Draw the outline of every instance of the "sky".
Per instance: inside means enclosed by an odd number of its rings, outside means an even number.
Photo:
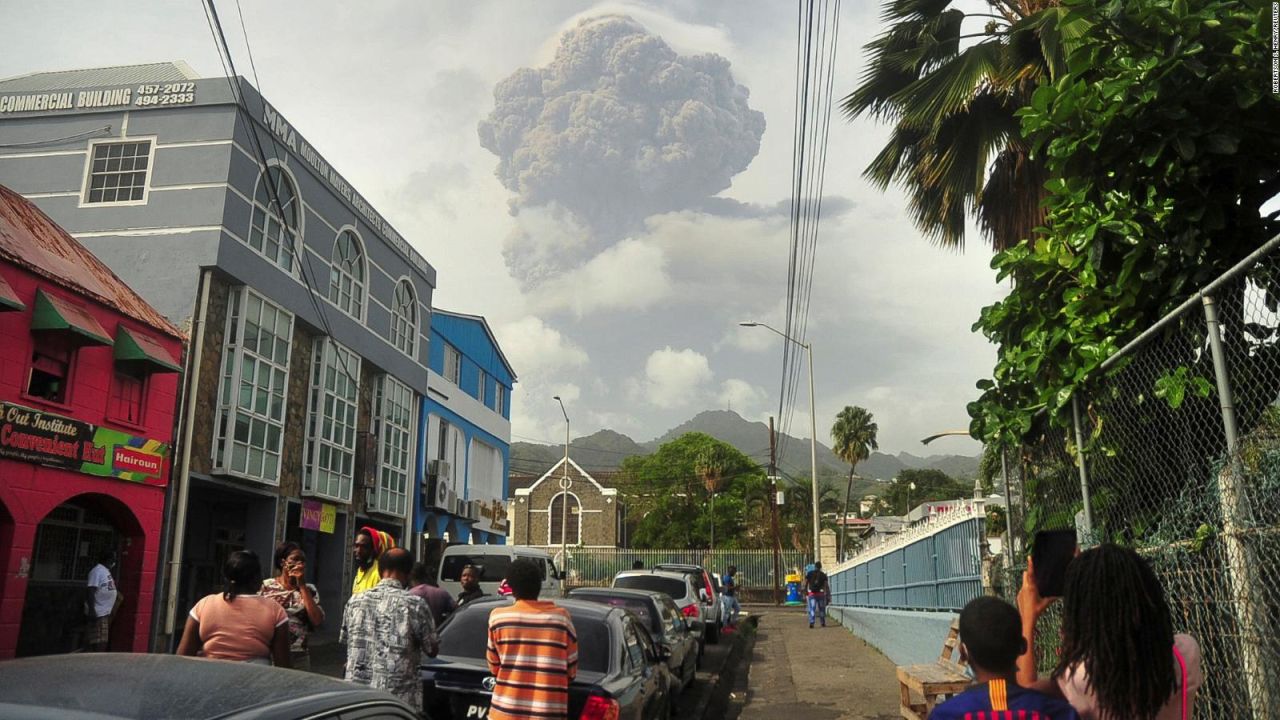
[[[360,3],[242,0],[243,33],[235,2],[217,1],[240,74],[251,74],[246,33],[262,93],[439,271],[434,307],[486,316],[519,378],[512,399],[512,439],[555,443],[565,430],[555,394],[564,398],[575,437],[606,428],[648,441],[704,409],[731,409],[754,421],[778,413],[783,341],[764,328],[741,328],[739,320],[785,323],[796,42],[796,4],[776,2],[409,1]],[[874,413],[882,451],[974,454],[980,447],[968,438],[946,438],[924,449],[918,440],[937,432],[969,427],[965,404],[978,396],[973,383],[991,371],[995,350],[970,329],[980,309],[1006,292],[994,281],[988,246],[972,231],[965,252],[934,247],[910,224],[900,189],[881,191],[860,176],[888,134],[883,124],[833,116],[807,338],[812,344],[819,439],[827,443],[833,418],[844,405],[861,405]],[[6,3],[0,6],[0,25],[8,28],[0,75],[184,59],[203,77],[223,74],[200,2],[112,2]],[[837,97],[852,91],[866,62],[862,46],[880,32],[878,3],[843,3],[834,87]],[[804,376],[788,429],[795,437],[809,437],[809,406]]]

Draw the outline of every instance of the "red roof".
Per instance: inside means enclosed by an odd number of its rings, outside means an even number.
[[[185,335],[117,276],[99,259],[27,199],[0,184],[0,257],[75,292],[89,297],[159,331],[179,339],[185,339]]]

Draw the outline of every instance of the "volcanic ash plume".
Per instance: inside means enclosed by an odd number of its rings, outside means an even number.
[[[628,16],[605,16],[586,19],[562,35],[554,60],[543,69],[521,68],[495,87],[495,110],[479,126],[480,144],[500,157],[496,175],[516,196],[511,202],[513,214],[530,207],[562,208],[573,214],[590,235],[591,242],[564,248],[555,264],[567,269],[642,226],[646,216],[702,206],[708,198],[729,187],[732,176],[745,169],[758,152],[765,125],[763,114],[748,107],[748,90],[734,81],[726,58],[711,53],[683,57]],[[544,256],[540,274],[549,269]],[[509,265],[516,253],[508,253]]]

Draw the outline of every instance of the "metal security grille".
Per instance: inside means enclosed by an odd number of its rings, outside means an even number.
[[[1003,448],[1004,480],[1012,495],[1010,529],[1015,551],[1006,570],[1006,594],[1013,599],[1025,564],[1026,540],[1040,529],[1075,527],[1085,543],[1112,542],[1131,546],[1148,559],[1159,575],[1174,616],[1175,631],[1192,634],[1202,646],[1205,683],[1196,705],[1197,717],[1276,717],[1280,706],[1280,404],[1280,240],[1277,236],[1227,274],[1214,281],[1108,361],[1060,416],[1041,416],[1023,446]],[[1046,617],[1038,629],[1041,669],[1051,668],[1057,653],[1057,617]]]
[[[151,140],[133,142],[96,143],[93,147],[85,203],[135,202],[144,200],[151,153]]]
[[[118,536],[109,519],[95,511],[72,504],[63,504],[54,509],[38,526],[31,578],[32,582],[83,584],[101,552],[118,547]]]

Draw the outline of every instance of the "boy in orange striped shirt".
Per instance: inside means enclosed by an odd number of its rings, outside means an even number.
[[[506,580],[516,601],[512,606],[495,608],[489,617],[487,663],[496,680],[488,718],[498,720],[533,718],[546,719],[564,719],[568,712],[568,686],[577,673],[578,649],[576,632],[568,611],[551,602],[538,600],[542,582],[541,569],[531,560],[519,559],[511,564]]]
[[[980,597],[968,603],[960,614],[959,625],[962,661],[967,662],[974,672],[975,686],[935,707],[929,716],[930,720],[1078,720],[1077,712],[1064,700],[1019,686],[1016,681],[1017,659],[1027,648],[1022,636],[1020,617],[1017,610],[1007,602],[993,597]]]

